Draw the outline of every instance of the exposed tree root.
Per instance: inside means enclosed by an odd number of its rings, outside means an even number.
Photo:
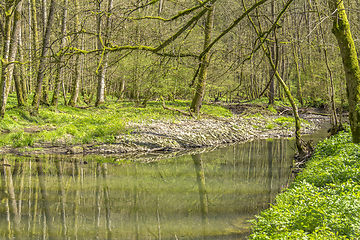
[[[337,134],[339,133],[337,132],[344,131],[345,129],[342,124],[338,124],[340,125],[333,126],[329,129],[328,130],[327,132],[329,133],[328,137],[333,136]]]
[[[303,148],[304,152],[301,154],[296,154],[294,158],[295,162],[293,165],[293,170],[291,170],[295,173],[301,172],[302,168],[304,168],[306,165],[307,161],[311,158],[313,153],[315,149],[313,142],[313,140],[305,141],[304,140],[300,138]]]
[[[188,112],[181,110],[169,107],[166,106],[164,101],[162,97],[163,102],[162,103],[163,108],[167,110],[178,112],[182,114],[187,116],[194,117],[193,113],[190,110],[190,108]]]

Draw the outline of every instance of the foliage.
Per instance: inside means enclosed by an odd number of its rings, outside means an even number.
[[[350,239],[358,237],[360,233],[360,166],[359,158],[360,154],[360,149],[359,145],[351,143],[351,134],[347,132],[343,132],[338,135],[325,140],[319,143],[313,156],[305,169],[296,179],[294,183],[288,190],[281,194],[276,199],[276,204],[269,209],[262,212],[258,219],[253,221],[253,232],[251,239]]]
[[[9,145],[16,147],[33,146],[35,142],[42,143],[50,143],[53,145],[63,145],[98,143],[114,143],[116,135],[125,134],[132,129],[126,125],[130,122],[135,123],[142,123],[155,120],[166,120],[175,121],[186,116],[163,109],[162,102],[156,101],[149,101],[146,108],[138,107],[136,103],[132,102],[110,102],[104,105],[100,108],[91,107],[84,109],[60,105],[56,108],[52,107],[45,107],[41,108],[38,115],[30,115],[31,108],[14,108],[8,111],[3,120],[0,121],[0,129],[11,133],[2,136],[0,142],[0,146]],[[201,109],[205,116],[212,116],[228,118],[233,114],[227,109],[223,107],[204,103]],[[189,101],[175,100],[177,101],[167,101],[166,105],[183,110],[187,110],[189,105]],[[24,132],[25,128],[32,129],[33,133]],[[10,100],[10,104],[15,104],[17,103]],[[9,95],[13,98],[13,94]]]

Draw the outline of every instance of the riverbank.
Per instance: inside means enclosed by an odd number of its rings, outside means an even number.
[[[276,198],[276,204],[265,210],[253,222],[253,233],[249,239],[358,239],[360,233],[360,146],[351,142],[351,134],[347,132],[336,135],[319,143],[311,159],[302,173],[297,176],[293,184]]]
[[[142,123],[128,122],[125,127],[126,133],[115,135],[110,135],[111,141],[103,143],[99,142],[84,144],[71,144],[72,135],[68,134],[54,141],[35,142],[32,146],[12,147],[7,147],[0,149],[1,153],[26,154],[97,154],[136,155],[140,155],[157,152],[175,152],[198,148],[211,147],[241,142],[256,139],[288,137],[294,137],[294,132],[293,121],[291,117],[266,116],[250,117],[242,117],[234,116],[230,118],[204,119],[179,119],[176,121],[155,120]],[[323,121],[316,116],[311,117],[305,116],[309,119],[302,122],[302,134],[309,134],[317,130]]]
[[[211,147],[246,141],[253,139],[268,138],[293,137],[294,133],[294,119],[290,116],[279,116],[277,111],[269,111],[265,108],[254,109],[250,112],[239,115],[236,111],[230,112],[231,107],[207,104],[202,107],[203,114],[197,118],[190,118],[175,112],[164,110],[161,102],[149,102],[147,108],[134,107],[132,103],[112,103],[100,108],[73,108],[65,106],[60,106],[56,109],[48,108],[42,108],[37,116],[33,116],[23,109],[12,109],[1,122],[1,128],[3,132],[0,142],[1,148],[0,153],[5,154],[9,153],[25,155],[34,154],[101,154],[124,155],[141,155],[151,153],[163,153],[176,152],[205,147]],[[302,123],[302,134],[308,134],[318,129],[321,123],[329,119],[325,116],[304,113]],[[167,102],[166,104],[186,111],[187,102],[178,101],[176,102]]]

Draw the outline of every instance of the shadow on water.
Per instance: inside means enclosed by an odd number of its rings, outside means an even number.
[[[287,139],[258,140],[223,148],[210,152],[167,159],[151,163],[134,162],[97,156],[89,156],[81,158],[75,158],[67,156],[43,156],[29,157],[1,156],[0,221],[0,239],[161,239],[245,239],[249,234],[250,219],[274,202],[276,196],[290,181],[294,141]],[[319,138],[327,134],[324,132],[312,136]]]

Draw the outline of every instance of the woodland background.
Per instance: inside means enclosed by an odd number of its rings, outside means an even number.
[[[134,0],[98,0],[94,1],[72,0],[15,0],[11,1],[0,1],[2,7],[1,24],[3,52],[2,57],[2,79],[6,78],[11,64],[14,68],[14,81],[10,80],[8,85],[10,93],[18,90],[19,105],[26,105],[26,100],[30,99],[36,107],[34,96],[40,98],[40,104],[57,105],[59,97],[72,106],[86,104],[94,104],[98,105],[111,98],[119,100],[126,99],[134,101],[139,105],[146,106],[146,101],[157,99],[161,96],[170,100],[179,99],[191,100],[196,92],[195,88],[201,61],[198,56],[203,52],[206,29],[206,14],[190,24],[177,38],[171,38],[209,4],[213,7],[212,40],[222,33],[244,12],[244,5],[248,8],[258,2],[246,0],[207,1],[183,0],[154,0],[150,1]],[[331,94],[335,93],[338,102],[346,100],[343,68],[340,54],[335,38],[331,32],[332,20],[327,1],[315,0],[298,0],[292,2],[277,24],[276,33],[269,33],[264,43],[273,49],[273,55],[278,71],[300,104],[309,106],[322,107],[327,106],[331,99]],[[215,101],[253,100],[259,98],[271,79],[273,74],[265,55],[260,46],[260,38],[246,16],[210,49],[204,100]],[[285,6],[286,1],[264,1],[249,14],[264,36]],[[358,0],[345,1],[355,45],[359,44]],[[274,88],[264,92],[264,96],[269,96],[273,91],[275,99],[284,100],[286,96],[275,80]],[[18,38],[16,57],[11,60],[11,47]],[[152,51],[159,46],[164,46],[160,51]],[[16,34],[16,18],[20,23]],[[21,7],[17,18],[15,12]],[[54,18],[49,25],[51,14]]]

